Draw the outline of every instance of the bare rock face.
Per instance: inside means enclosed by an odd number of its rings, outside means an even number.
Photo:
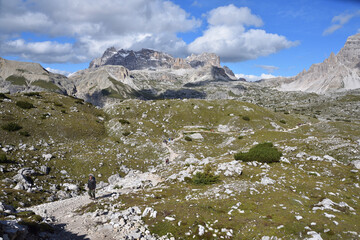
[[[68,95],[72,95],[76,91],[74,84],[70,81],[63,75],[51,73],[46,70],[38,63],[24,62],[15,61],[7,60],[0,58],[0,92],[8,92],[12,93],[17,92],[44,91],[49,91],[56,92]]]
[[[158,69],[182,69],[197,68],[207,66],[213,66],[220,67],[220,58],[216,54],[210,53],[203,53],[199,55],[195,55],[193,54],[184,59],[178,58],[174,58],[169,54],[148,49],[141,49],[140,51],[126,50],[122,49],[118,51],[113,47],[106,50],[101,58],[94,59],[90,64],[88,68],[94,68],[105,65],[121,65],[125,67],[130,70]]]
[[[102,106],[108,100],[124,99],[133,97],[136,92],[137,87],[129,76],[129,70],[122,66],[105,65],[97,68],[91,68],[79,71],[71,75],[70,78],[75,84],[77,89],[75,96],[91,103],[98,106]]]
[[[344,46],[337,55],[333,53],[322,63],[312,65],[308,71],[303,71],[296,76],[291,78],[280,79],[278,78],[269,80],[269,82],[264,85],[268,85],[272,83],[278,82],[277,89],[284,91],[296,91],[313,92],[321,94],[342,90],[347,90],[360,88],[360,34],[356,34],[348,38]]]

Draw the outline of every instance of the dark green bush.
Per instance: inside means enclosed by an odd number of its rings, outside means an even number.
[[[29,102],[25,101],[17,101],[16,104],[17,106],[24,109],[28,109],[35,108],[33,104]]]
[[[131,134],[129,131],[124,132],[122,134],[123,136],[127,136]]]
[[[38,92],[27,92],[29,93],[24,93],[24,95],[29,97],[34,96],[41,97],[40,93]]]
[[[185,136],[185,140],[188,141],[192,141],[192,138],[188,136]]]
[[[8,161],[6,154],[2,153],[0,155],[0,163],[4,163]]]
[[[216,183],[220,181],[219,178],[220,177],[215,175],[210,171],[212,170],[210,166],[208,165],[206,165],[203,172],[197,172],[193,177],[191,180],[191,182],[197,185],[208,185]]]
[[[247,116],[243,116],[242,119],[246,121],[250,121],[250,118]]]
[[[18,133],[22,136],[29,137],[30,135],[30,133],[26,131],[21,131]]]
[[[7,98],[8,100],[8,98],[4,93],[0,93],[0,99],[3,99]]]
[[[62,107],[63,105],[63,104],[58,102],[54,102],[54,105],[58,107]]]
[[[131,123],[129,121],[124,119],[120,119],[119,121],[122,125],[129,124]]]
[[[257,145],[253,147],[249,150],[250,151],[245,153],[241,152],[235,154],[234,157],[237,160],[241,160],[245,162],[254,161],[262,162],[266,163],[279,162],[282,155],[282,153],[277,150],[270,141],[265,143],[257,144]]]
[[[3,124],[2,129],[10,132],[17,131],[21,129],[22,129],[22,127],[16,123],[9,123],[4,125]]]
[[[62,109],[61,112],[64,114],[66,114],[66,110]]]
[[[243,139],[243,136],[238,136],[238,139]]]
[[[279,123],[286,124],[286,121],[282,119],[283,120],[278,121],[281,122]]]
[[[84,104],[84,100],[80,99],[78,99],[74,102],[77,104],[82,104],[80,105]]]

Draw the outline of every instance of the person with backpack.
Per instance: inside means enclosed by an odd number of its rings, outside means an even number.
[[[89,174],[88,187],[89,191],[88,189],[88,193],[90,197],[90,199],[96,200],[95,196],[96,182],[95,178],[93,174]]]

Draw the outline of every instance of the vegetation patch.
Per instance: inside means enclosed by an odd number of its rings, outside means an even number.
[[[40,93],[38,92],[28,92],[23,94],[26,96],[31,97],[33,96],[40,97],[41,97]]]
[[[279,123],[286,124],[286,121],[282,119],[283,120],[278,121],[281,122]]]
[[[18,131],[19,130],[23,128],[19,125],[19,124],[11,122],[11,123],[6,124],[2,126],[2,129],[10,132]]]
[[[247,116],[243,116],[242,119],[246,121],[250,121],[250,118]]]
[[[188,136],[185,136],[185,140],[188,141],[192,141],[192,138]]]
[[[23,109],[28,109],[35,108],[35,107],[32,103],[25,101],[17,101],[16,103],[16,107],[17,106]]]
[[[212,169],[210,165],[206,165],[203,172],[198,172],[194,175],[192,179],[187,179],[188,182],[190,180],[191,183],[198,185],[207,185],[214,184],[220,181],[219,176],[217,176],[212,173]]]
[[[33,82],[32,81],[31,85],[40,87],[51,91],[56,91],[61,89],[56,85],[54,83],[42,80],[38,80]]]
[[[131,123],[129,121],[124,119],[120,119],[119,121],[122,125],[126,125],[127,123],[127,125]]]
[[[9,97],[7,97],[4,93],[0,93],[0,99],[9,99]]]
[[[11,84],[21,86],[27,86],[26,78],[22,76],[12,75],[8,77],[5,80],[9,82],[11,82]]]
[[[0,155],[0,163],[6,163],[8,160],[6,154],[2,153]]]
[[[19,133],[21,136],[28,137],[30,136],[30,133],[26,131],[20,131]]]
[[[255,161],[262,162],[266,163],[279,162],[282,155],[282,153],[280,152],[275,148],[271,142],[267,142],[259,144],[258,144],[250,149],[249,152],[244,153],[242,152],[236,153],[233,157],[237,160],[241,160],[245,162]]]

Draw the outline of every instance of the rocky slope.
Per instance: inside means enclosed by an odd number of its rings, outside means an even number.
[[[64,76],[63,75],[51,73],[44,69],[41,65],[36,63],[26,62],[13,61],[0,58],[0,92],[12,92],[10,93],[19,92],[44,91],[51,91],[69,95],[73,95],[76,91],[75,85]]]
[[[261,83],[262,85],[275,87],[282,91],[298,91],[313,92],[322,94],[330,92],[347,90],[360,88],[360,34],[356,34],[348,38],[344,46],[337,55],[333,53],[322,63],[312,65],[307,72],[306,70],[291,78],[279,78],[266,80]]]
[[[358,204],[360,156],[359,148],[359,93],[354,91],[349,94],[339,94],[333,97],[304,93],[289,93],[248,87],[244,101],[232,100],[201,100],[195,99],[150,101],[128,100],[98,109],[77,99],[52,93],[28,94],[8,94],[0,95],[1,116],[0,121],[0,172],[0,202],[0,234],[23,236],[28,239],[33,235],[47,239],[124,239],[128,238],[161,239],[202,239],[206,238],[243,239],[303,239],[315,237],[325,239],[356,239],[360,237],[359,224],[360,209]],[[280,162],[270,163],[234,161],[233,154],[239,151],[246,151],[260,142],[272,142],[284,154]],[[211,185],[197,185],[188,181],[199,172],[203,172],[209,165],[214,173],[221,181]],[[85,195],[85,183],[89,172],[95,175],[99,186],[97,201],[90,201]],[[34,108],[24,109],[16,104],[20,101],[26,101],[33,104]],[[23,129],[11,131],[6,126],[10,123],[18,123]],[[258,104],[270,106],[265,109]]]

